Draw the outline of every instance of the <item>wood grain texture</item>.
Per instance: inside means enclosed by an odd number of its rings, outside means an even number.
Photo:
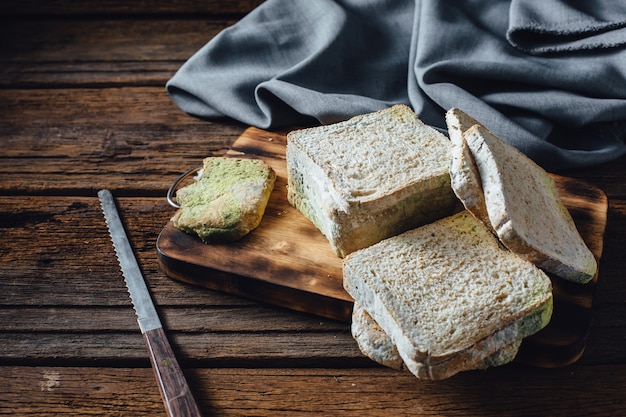
[[[623,388],[626,384],[626,366],[620,364],[578,368],[574,371],[566,368],[550,370],[512,366],[492,369],[488,372],[467,372],[443,381],[419,381],[409,373],[382,368],[305,369],[281,368],[195,368],[186,370],[190,381],[197,389],[199,405],[206,415],[237,416],[251,415],[258,416],[329,415],[362,417],[399,416],[429,417],[443,415],[450,417],[477,417],[578,416],[589,415],[618,416],[624,411]],[[158,392],[152,383],[152,372],[149,368],[23,367],[5,367],[0,375],[0,386],[11,388],[7,391],[0,391],[0,415],[68,416],[73,415],[116,416],[149,416],[164,415]]]
[[[159,17],[133,20],[116,18],[109,16],[101,19],[79,18],[75,19],[17,20],[4,22],[0,27],[0,88],[66,88],[70,87],[101,88],[132,86],[147,86],[160,87],[162,92],[165,84],[191,54],[202,47],[210,39],[225,28],[234,24],[237,19],[223,16],[207,20],[198,17],[176,20]],[[148,36],[157,32],[160,36]]]
[[[35,193],[75,195],[94,195],[99,188],[108,188],[120,195],[128,194],[128,190],[140,190],[143,195],[164,196],[172,178],[189,166],[199,164],[205,156],[224,154],[244,129],[239,123],[209,123],[184,115],[169,99],[162,88],[141,87],[137,88],[0,90],[0,134],[2,141],[0,173],[4,193],[13,194]]]
[[[262,0],[211,0],[199,2],[192,0],[160,0],[154,1],[136,0],[131,2],[120,0],[94,1],[68,0],[54,0],[50,1],[32,0],[3,2],[3,15],[8,16],[38,16],[42,15],[55,16],[113,15],[126,16],[136,15],[140,17],[148,15],[202,14],[211,15],[233,14],[240,15],[247,13],[264,1]]]
[[[286,190],[287,178],[285,160],[286,135],[249,127],[233,145],[229,155],[263,159],[277,172],[277,181],[261,225],[246,237],[235,243],[206,245],[194,236],[182,232],[168,222],[158,238],[157,247],[160,263],[165,272],[173,278],[189,283],[339,320],[350,322],[352,301],[343,288],[342,281],[341,260],[333,253],[327,240],[312,223],[288,203]],[[544,367],[566,366],[579,359],[584,350],[591,319],[591,309],[598,275],[587,285],[574,284],[553,276],[554,310],[551,322],[544,330],[525,340],[516,361]],[[581,234],[596,258],[601,259],[608,206],[606,194],[595,186],[580,180],[554,175],[560,195],[573,216]]]
[[[0,364],[66,363],[148,366],[147,356],[130,302],[95,194],[93,197],[7,196],[0,198],[0,336]],[[153,198],[122,197],[117,200],[137,257],[174,347],[182,363],[239,363],[264,365],[269,362],[297,364],[301,366],[319,366],[351,363],[355,366],[363,365],[363,359],[350,336],[348,325],[304,314],[299,314],[250,301],[246,299],[184,285],[170,279],[162,273],[156,259],[155,241],[163,225],[174,212],[163,197]]]
[[[626,257],[622,256],[626,229],[626,159],[562,173],[571,178],[584,179],[605,190],[609,197],[608,221],[593,308],[593,319],[582,358],[565,368],[543,369],[512,364],[485,372],[467,373],[440,383],[422,383],[410,375],[379,367],[360,353],[347,324],[172,280],[160,269],[155,248],[157,238],[174,211],[165,202],[165,191],[179,173],[210,155],[224,154],[247,127],[227,120],[208,122],[187,116],[169,100],[163,86],[182,63],[210,39],[253,8],[259,1],[220,1],[23,0],[3,3],[0,18],[0,255],[0,416],[165,416],[150,364],[99,208],[95,192],[104,186],[115,192],[140,263],[172,345],[202,409],[207,415],[242,416],[340,415],[345,416],[578,416],[623,414],[626,365]]]

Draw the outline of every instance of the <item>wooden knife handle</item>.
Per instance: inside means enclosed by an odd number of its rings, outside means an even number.
[[[159,385],[160,391],[168,416],[174,417],[187,416],[203,416],[188,385],[184,375],[175,357],[163,328],[156,329],[147,331],[143,334],[144,340],[148,348],[153,369]]]

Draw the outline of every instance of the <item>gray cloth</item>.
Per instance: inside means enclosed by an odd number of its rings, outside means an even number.
[[[509,28],[507,32],[507,39],[516,47],[529,53],[538,54],[619,47],[624,45],[626,41],[626,1],[622,0],[542,1],[522,0],[513,0],[511,3]]]
[[[593,165],[611,160],[626,153],[626,5],[624,1],[522,0],[268,0],[234,25],[222,31],[183,65],[167,84],[168,93],[181,109],[195,116],[209,119],[229,117],[260,128],[331,123],[399,103],[410,104],[425,122],[445,130],[444,113],[451,107],[458,107],[482,122],[485,126],[549,170]]]

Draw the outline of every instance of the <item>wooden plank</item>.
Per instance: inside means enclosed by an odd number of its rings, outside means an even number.
[[[0,26],[0,38],[12,40],[3,44],[0,53],[0,87],[9,88],[75,87],[148,86],[163,86],[187,59],[224,28],[232,25],[238,21],[232,18],[200,19],[82,19],[11,20]]]
[[[253,304],[240,306],[235,305],[208,305],[196,304],[181,306],[157,306],[158,312],[167,331],[182,333],[199,333],[240,332],[244,333],[279,332],[300,332],[304,333],[339,332],[345,333],[349,330],[345,323],[329,320],[322,320],[312,315],[295,313],[265,305]],[[128,298],[126,306],[92,306],[88,307],[80,305],[30,307],[0,306],[0,332],[14,332],[25,331],[35,333],[61,333],[70,329],[74,332],[88,333],[109,332],[138,332],[136,317]],[[620,324],[626,326],[626,316]]]
[[[4,192],[13,194],[26,193],[49,193],[94,194],[98,187],[108,187],[114,190],[142,190],[143,194],[164,195],[171,182],[184,170],[201,162],[202,158],[215,154],[223,154],[245,127],[236,123],[209,123],[189,116],[176,107],[162,88],[146,88],[43,90],[0,90],[0,135],[3,139],[0,164],[0,175]]]
[[[291,318],[298,324],[298,319],[285,314],[283,319],[267,324],[256,321],[263,330],[255,331],[236,330],[228,331],[209,331],[211,323],[208,319],[204,330],[193,332],[168,331],[168,335],[181,364],[188,366],[206,366],[210,367],[237,366],[269,367],[280,366],[307,367],[377,367],[376,363],[363,355],[350,334],[348,325],[343,325],[343,329],[326,330],[329,326],[321,324],[319,330],[307,329],[303,326],[303,330],[282,329],[277,325]],[[71,366],[78,364],[93,366],[149,366],[148,357],[140,332],[132,329],[124,331],[83,331],[31,332],[26,329],[21,331],[0,332],[0,363],[29,366],[46,365]],[[620,329],[623,325],[619,327],[592,327],[585,351],[575,365],[617,365],[626,363],[626,342]],[[89,310],[85,309],[82,314],[89,315]],[[530,369],[536,366],[523,365]],[[21,322],[28,322],[25,317]]]
[[[93,1],[69,0],[55,0],[51,1],[31,0],[22,0],[3,3],[3,17],[20,16],[24,17],[45,15],[51,16],[102,15],[115,15],[126,16],[138,15],[142,16],[149,15],[196,14],[218,15],[225,14],[246,14],[264,1],[262,0],[209,0],[200,2],[191,0],[178,0],[134,1],[130,2],[121,0]]]
[[[89,126],[115,128],[126,125],[138,127],[143,126],[197,126],[209,129],[212,125],[183,113],[173,102],[163,88],[145,87],[130,88],[56,89],[0,90],[2,100],[0,118],[6,128],[19,128],[36,127],[43,130],[55,126],[63,126],[76,128]],[[152,131],[137,131],[144,141],[149,138]],[[31,145],[37,145],[35,140]]]
[[[554,370],[542,370],[511,367],[496,368],[486,372],[467,372],[443,381],[420,381],[408,373],[381,368],[363,369],[348,368],[338,369],[255,369],[237,368],[183,369],[205,415],[239,416],[244,415],[267,416],[315,415],[370,416],[460,416],[465,417],[539,415],[621,415],[624,407],[623,388],[626,384],[626,364],[612,366],[576,367]],[[0,391],[0,414],[51,416],[78,415],[111,416],[163,416],[164,412],[151,370],[147,368],[23,367],[1,367],[0,386],[7,388]]]
[[[91,415],[110,416],[114,415],[139,416],[161,416],[165,415],[162,403],[152,370],[148,368],[131,369],[121,368],[66,368],[2,367],[0,379],[0,414],[17,416],[26,415],[51,416],[76,415]]]
[[[362,355],[350,334],[348,326],[344,326],[344,331],[314,332],[277,330],[273,332],[216,332],[190,333],[168,332],[168,336],[181,364],[193,363],[204,366],[275,366],[278,362],[296,367],[359,366],[372,366],[372,361]],[[0,342],[4,348],[0,352],[0,363],[24,365],[53,364],[66,366],[79,363],[85,365],[122,365],[149,366],[147,351],[140,332],[100,332],[94,333],[72,332],[65,331],[53,333],[43,332],[0,332]]]

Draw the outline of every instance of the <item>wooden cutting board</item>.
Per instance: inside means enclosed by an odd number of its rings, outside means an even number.
[[[240,241],[223,244],[204,244],[196,237],[177,230],[170,221],[166,224],[157,241],[157,252],[160,265],[167,275],[177,280],[328,318],[350,322],[353,301],[342,287],[342,260],[335,255],[326,239],[310,221],[288,203],[286,190],[287,180],[285,157],[286,134],[248,128],[234,143],[228,155],[262,159],[276,171],[277,180],[260,226]],[[515,361],[546,367],[564,366],[575,361],[582,355],[590,324],[594,291],[598,275],[587,285],[574,284],[552,276],[554,291],[554,313],[550,324],[540,332],[524,341]],[[554,177],[564,202],[572,214],[582,236],[598,260],[601,256],[608,208],[607,197],[603,191],[587,182],[559,176]]]

